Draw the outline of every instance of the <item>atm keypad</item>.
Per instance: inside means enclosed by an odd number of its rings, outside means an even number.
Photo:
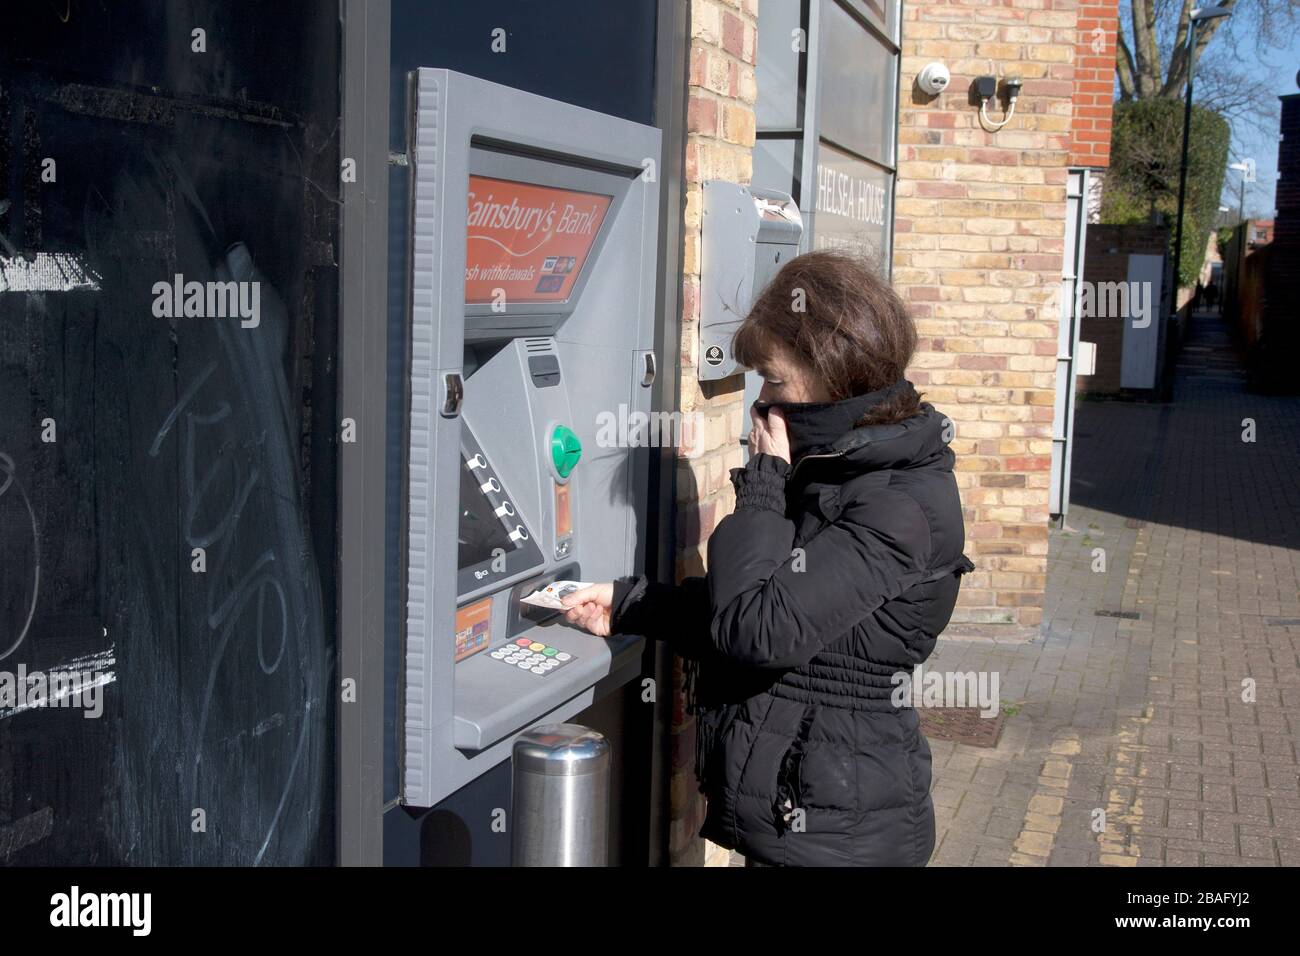
[[[573,655],[555,647],[523,637],[506,644],[490,652],[490,657],[534,674],[543,676],[577,658]]]

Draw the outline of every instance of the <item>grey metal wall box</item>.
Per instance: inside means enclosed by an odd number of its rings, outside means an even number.
[[[406,541],[407,606],[404,661],[402,802],[428,808],[511,756],[513,739],[532,726],[563,722],[640,673],[643,638],[602,639],[521,608],[518,598],[558,578],[605,581],[643,569],[648,455],[609,431],[610,424],[650,410],[653,349],[660,144],[659,130],[451,71],[421,68],[411,76],[412,231]],[[603,211],[572,256],[550,254],[579,219],[579,207]],[[551,656],[540,664],[504,660],[522,640],[547,647]],[[480,297],[470,284],[488,273],[510,296]],[[523,221],[506,245],[497,226]],[[577,465],[564,457],[582,447]]]
[[[755,297],[784,263],[798,254],[804,225],[797,206],[788,193],[720,181],[705,181],[703,188],[698,378],[703,381],[721,380],[744,370],[734,359],[731,346],[733,335],[748,312]]]

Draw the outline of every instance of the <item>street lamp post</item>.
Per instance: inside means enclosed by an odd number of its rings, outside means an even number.
[[[1225,279],[1220,301],[1234,303],[1230,308],[1235,308],[1237,287],[1249,243],[1249,229],[1244,214],[1244,197],[1247,184],[1255,181],[1255,160],[1251,158],[1245,158],[1240,162],[1230,164],[1228,168],[1241,173],[1239,193],[1238,226],[1240,236],[1234,247],[1235,255],[1230,272],[1225,261],[1224,273]],[[1229,287],[1230,283],[1232,292],[1231,301],[1229,297]]]
[[[1244,222],[1244,197],[1246,184],[1254,181],[1255,161],[1247,157],[1242,162],[1230,164],[1228,168],[1242,173],[1239,194],[1239,222]]]
[[[1183,132],[1174,263],[1174,286],[1172,300],[1175,317],[1178,309],[1178,291],[1180,287],[1180,275],[1181,255],[1184,221],[1184,210],[1188,164],[1189,144],[1196,34],[1200,22],[1231,15],[1231,9],[1221,6],[1193,9],[1189,18],[1186,51],[1188,70]]]

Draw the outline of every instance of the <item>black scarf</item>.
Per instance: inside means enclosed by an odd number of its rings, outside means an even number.
[[[755,402],[754,407],[765,417],[768,409],[775,407],[781,410],[786,420],[791,452],[791,464],[795,463],[806,454],[823,451],[855,427],[857,422],[872,408],[913,386],[905,378],[876,391],[833,402],[790,403]]]
[[[683,659],[683,684],[687,712],[696,716],[695,774],[703,790],[705,762],[744,697],[751,696],[754,689],[754,674],[738,679],[720,662],[705,663],[692,659]],[[824,451],[852,430],[870,409],[913,386],[904,378],[884,388],[836,402],[794,403],[755,402],[755,406],[762,415],[771,407],[779,407],[785,416],[791,451],[791,464],[795,463],[806,454]]]

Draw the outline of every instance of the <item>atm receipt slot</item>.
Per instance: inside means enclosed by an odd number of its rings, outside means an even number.
[[[701,304],[698,376],[701,381],[721,380],[745,370],[734,361],[731,341],[757,295],[784,263],[798,254],[804,228],[798,207],[790,196],[779,191],[719,181],[706,181],[703,186],[703,215],[701,261]]]

